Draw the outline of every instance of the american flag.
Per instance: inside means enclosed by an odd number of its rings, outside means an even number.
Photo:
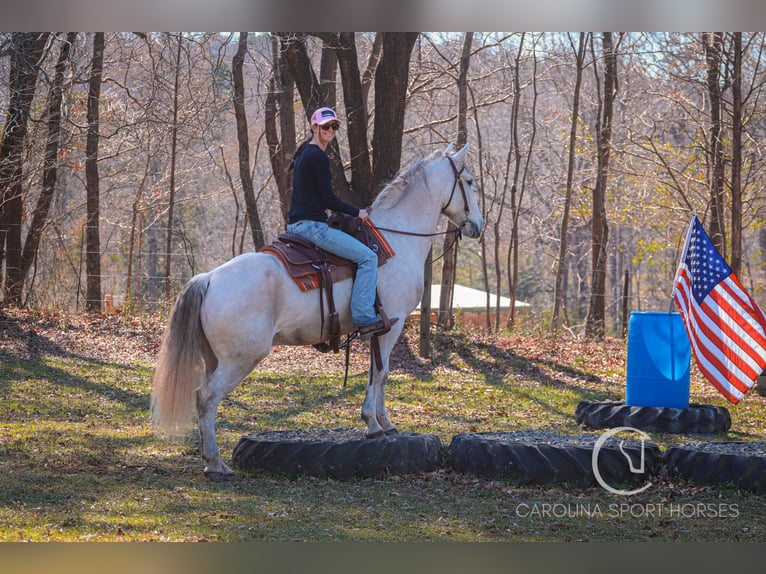
[[[696,216],[693,215],[674,285],[673,298],[680,312],[700,370],[707,379],[732,403],[737,404],[753,385],[766,366],[766,317],[718,252]]]

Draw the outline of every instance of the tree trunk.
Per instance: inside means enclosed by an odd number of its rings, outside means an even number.
[[[457,243],[454,239],[457,226],[449,220],[448,225],[448,232],[443,243],[443,259],[441,283],[440,302],[437,321],[442,328],[452,328],[454,321],[452,309],[457,262]],[[467,77],[470,61],[470,56],[473,37],[473,32],[466,32],[464,36],[463,48],[460,60],[459,73],[457,85],[458,91],[457,138],[457,149],[461,148],[467,141],[466,117],[467,113]]]
[[[576,77],[575,81],[571,124],[568,148],[569,150],[564,209],[562,217],[560,236],[560,245],[556,275],[554,298],[554,309],[552,319],[552,330],[557,330],[560,325],[560,316],[564,295],[564,276],[567,265],[569,212],[571,208],[573,179],[576,149],[577,126],[579,113],[579,104],[585,49],[585,33],[581,32],[579,36],[579,44],[576,50]]]
[[[172,262],[173,237],[176,187],[175,183],[177,151],[178,117],[180,78],[180,61],[182,46],[182,37],[179,33],[177,40],[177,45],[175,65],[171,133],[171,144],[168,209],[165,254],[165,270],[164,289],[165,297],[168,301],[171,296],[171,285],[170,281]]]
[[[279,116],[280,140],[282,169],[284,176],[283,190],[280,191],[280,198],[282,202],[284,219],[286,223],[291,201],[292,183],[292,173],[287,173],[287,167],[297,147],[295,120],[294,91],[295,82],[291,73],[288,63],[284,57],[280,56],[278,62],[278,74],[279,79],[277,101]]]
[[[508,250],[506,261],[509,288],[510,308],[506,326],[511,327],[515,322],[515,306],[518,283],[519,249],[519,221],[525,188],[525,184],[528,167],[533,153],[536,134],[536,112],[537,96],[536,59],[533,60],[532,75],[533,96],[531,110],[530,133],[529,146],[523,172],[521,168],[522,158],[519,139],[519,112],[521,93],[520,71],[522,50],[524,46],[525,34],[522,34],[514,65],[514,102],[512,110],[511,129],[512,138],[508,156],[509,163],[513,152],[515,162],[513,179],[510,192],[510,198],[512,218],[511,238]],[[508,166],[506,172],[506,182],[507,176]]]
[[[245,56],[247,52],[247,46],[248,32],[240,32],[238,48],[232,62],[232,72],[234,88],[234,96],[233,101],[237,130],[237,134],[239,149],[239,165],[240,177],[244,195],[253,242],[256,251],[261,250],[265,245],[264,236],[255,197],[249,159],[250,155],[248,127],[244,99],[244,82],[242,70]]]
[[[321,55],[319,79],[319,89],[321,98],[325,106],[335,109],[337,106],[337,96],[336,91],[338,62],[335,50],[327,44],[323,44]]]
[[[733,271],[737,276],[741,276],[742,260],[742,204],[743,200],[742,179],[742,139],[743,117],[742,86],[742,32],[734,32],[733,37],[733,60],[734,58],[732,85],[732,121],[733,129],[732,134],[731,197],[731,254],[730,265]]]
[[[86,234],[86,272],[87,276],[86,297],[86,312],[99,312],[101,308],[100,234],[99,230],[100,216],[100,187],[98,167],[99,129],[99,103],[101,91],[104,49],[104,32],[96,32],[94,36],[92,65],[89,80],[87,107],[86,162],[85,166],[87,203]]]
[[[282,217],[285,222],[290,208],[292,187],[292,177],[288,170],[289,163],[296,149],[295,115],[293,105],[294,82],[285,57],[280,53],[278,37],[272,36],[272,58],[273,76],[270,82],[264,108],[265,126],[265,134],[270,156],[271,165],[277,187]]]
[[[373,153],[372,162],[372,185],[371,194],[366,204],[370,203],[385,184],[395,176],[401,166],[402,140],[401,134],[404,128],[406,97],[409,75],[409,63],[411,54],[418,37],[417,33],[387,33],[382,33],[382,55],[375,74],[375,109],[374,132],[372,142]]]
[[[306,46],[306,35],[302,33],[278,33],[282,52],[288,63],[306,113],[307,121],[315,109],[322,105],[319,82],[313,70]]]
[[[629,305],[630,283],[630,273],[628,269],[625,269],[624,274],[622,296],[622,313],[621,334],[621,338],[625,339],[627,336],[629,317]]]
[[[317,33],[309,33],[334,50],[340,73],[349,150],[352,184],[347,182],[336,139],[328,148],[335,191],[339,196],[358,205],[370,206],[379,191],[374,180],[368,149],[366,99],[368,93],[370,73],[375,70],[376,96],[376,122],[373,135],[375,147],[386,161],[380,164],[380,177],[398,170],[401,157],[401,143],[408,72],[409,55],[417,37],[418,33],[388,34],[389,38],[380,41],[384,44],[382,58],[378,64],[374,53],[370,58],[364,82],[360,74],[355,33]],[[307,50],[305,34],[279,33],[280,43],[308,117],[318,107],[332,104],[322,98],[329,97],[329,91],[315,76]],[[323,48],[324,81],[330,63]],[[386,53],[385,43],[390,44]]]
[[[365,107],[365,114],[369,117],[368,109],[367,107],[369,91],[375,77],[377,68],[381,58],[383,33],[379,32],[375,36],[371,52],[369,57],[367,66],[362,77],[362,84],[363,100]]]
[[[724,163],[722,133],[722,111],[723,97],[720,83],[722,51],[722,32],[703,33],[703,41],[707,68],[707,88],[710,105],[710,117],[711,125],[709,139],[708,159],[710,174],[710,182],[711,218],[708,226],[710,238],[722,256],[726,259],[726,249],[724,215]]]
[[[600,110],[597,116],[596,136],[597,142],[597,178],[592,194],[592,248],[591,293],[589,309],[586,324],[586,336],[601,340],[605,334],[605,312],[608,228],[606,209],[606,190],[608,182],[613,114],[613,104],[617,91],[617,59],[611,32],[603,32],[602,37],[602,52],[604,60],[603,100],[599,104]],[[597,66],[594,65],[594,70],[597,76]],[[599,85],[598,75],[595,84]],[[593,52],[595,62],[595,48]]]
[[[10,288],[13,292],[11,297],[15,300],[21,300],[23,284],[36,257],[43,230],[47,222],[57,182],[57,175],[58,155],[60,144],[62,96],[65,70],[77,33],[70,31],[61,45],[58,59],[55,67],[53,83],[49,91],[46,108],[47,135],[42,180],[42,188],[34,212],[22,253],[20,281]]]
[[[137,187],[136,195],[132,204],[132,208],[129,241],[129,248],[127,269],[125,304],[129,306],[133,305],[134,292],[132,284],[133,274],[133,266],[136,243],[139,242],[139,263],[140,261],[140,232],[141,220],[140,213],[143,194],[149,177],[151,161],[151,155],[147,154],[144,170],[141,180]],[[139,287],[136,291],[141,291]]]
[[[369,206],[376,195],[373,189],[371,169],[367,137],[367,118],[354,33],[350,32],[338,34],[319,34],[321,38],[334,47],[341,74],[350,157],[351,173],[351,189],[354,203],[363,206]],[[342,190],[342,182],[334,181],[336,189]],[[331,156],[338,152],[336,146],[331,149],[328,147]]]
[[[21,229],[23,218],[23,153],[28,131],[28,122],[36,85],[40,62],[49,34],[27,33],[12,34],[9,90],[10,94],[8,110],[0,147],[0,267],[5,259],[5,303],[17,305],[21,304],[21,287],[23,283],[21,237]]]

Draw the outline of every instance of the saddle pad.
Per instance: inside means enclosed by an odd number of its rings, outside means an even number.
[[[302,238],[284,233],[279,235],[279,239],[261,250],[278,258],[303,292],[320,287],[320,270],[323,265],[328,265],[333,283],[354,276],[355,266],[352,262],[320,249]],[[357,218],[348,218],[356,221],[356,225],[349,225],[345,221],[334,226],[348,232],[373,250],[378,256],[378,266],[385,264],[388,258],[392,257],[395,253],[383,235],[369,219],[363,222]]]

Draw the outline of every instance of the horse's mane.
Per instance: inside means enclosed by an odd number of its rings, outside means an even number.
[[[383,207],[393,207],[401,200],[403,195],[411,181],[430,162],[437,157],[441,156],[444,152],[436,150],[427,157],[413,162],[409,165],[402,168],[392,180],[384,186],[383,190],[378,195],[372,204],[371,209]]]

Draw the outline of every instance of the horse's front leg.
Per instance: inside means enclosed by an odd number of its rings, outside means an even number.
[[[395,425],[389,420],[385,406],[385,387],[388,379],[390,354],[393,343],[388,346],[384,345],[381,337],[381,357],[382,369],[378,370],[373,352],[371,352],[367,391],[363,404],[361,418],[366,422],[368,427],[366,433],[367,438],[375,438],[387,434],[392,434],[397,432]]]

